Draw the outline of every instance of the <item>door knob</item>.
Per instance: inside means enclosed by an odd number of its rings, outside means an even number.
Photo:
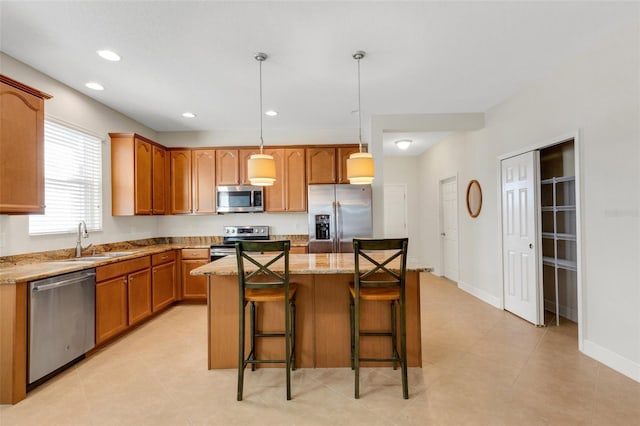
[[[443,232],[439,235],[444,236],[445,236],[447,235]]]
[[[531,249],[533,248],[533,244],[531,242],[529,245],[530,250]]]

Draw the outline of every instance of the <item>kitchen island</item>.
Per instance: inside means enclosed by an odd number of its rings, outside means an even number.
[[[296,300],[296,351],[297,367],[310,368],[337,367],[350,367],[349,282],[353,281],[354,265],[354,255],[350,253],[324,254],[290,254],[290,281],[298,284]],[[238,332],[238,286],[236,256],[228,256],[190,271],[192,275],[206,275],[208,279],[208,369],[237,368]],[[406,301],[408,366],[421,367],[420,296],[419,276],[420,272],[428,270],[408,258],[406,278]],[[361,306],[362,312],[362,329],[372,330],[388,328],[390,311],[388,304],[363,302]],[[268,332],[283,329],[283,303],[270,303],[258,311],[258,328]],[[367,337],[361,341],[361,352],[363,356],[372,357],[388,356],[391,349],[388,337]],[[258,339],[257,348],[261,358],[282,358],[284,350],[282,339]]]

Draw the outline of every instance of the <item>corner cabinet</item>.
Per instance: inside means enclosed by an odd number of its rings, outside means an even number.
[[[43,214],[45,206],[44,199],[44,99],[51,99],[51,96],[0,74],[0,152],[0,214],[27,214],[32,213]]]
[[[119,216],[165,214],[167,210],[168,166],[168,157],[165,149],[153,141],[135,133],[110,133],[111,141],[111,171],[112,193],[112,215]]]

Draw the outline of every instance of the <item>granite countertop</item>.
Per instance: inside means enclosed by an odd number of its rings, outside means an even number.
[[[290,254],[289,259],[289,264],[290,274],[334,274],[353,273],[355,266],[353,253],[315,253],[313,254]],[[237,264],[235,256],[228,256],[191,270],[191,275],[237,275]],[[424,272],[430,271],[432,269],[421,265],[417,260],[411,258],[407,258],[407,271]],[[282,271],[284,262],[280,260],[273,265],[273,271]],[[398,262],[397,260],[389,264],[389,268],[393,270],[398,268]],[[271,256],[266,255],[256,255],[256,259],[268,260]],[[249,264],[246,268],[251,271],[256,269],[254,265]],[[371,256],[378,260],[383,260],[385,256]],[[361,267],[365,267],[365,262],[361,262]]]
[[[125,255],[95,259],[90,250],[86,250],[83,256],[86,259],[78,260],[74,259],[74,249],[66,249],[4,257],[0,263],[0,285],[32,281],[62,274],[128,260],[176,249],[208,249],[213,244],[218,244],[222,243],[222,237],[179,237],[150,239],[106,244],[95,247],[96,251],[95,256],[99,256],[113,252],[130,252]],[[273,235],[273,239],[291,239],[291,246],[308,246],[307,236],[295,235]]]

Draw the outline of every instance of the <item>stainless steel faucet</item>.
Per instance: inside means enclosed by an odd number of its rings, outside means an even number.
[[[84,248],[81,243],[81,238],[85,238],[85,239],[89,237],[89,235],[85,221],[80,221],[78,225],[78,232],[76,248],[76,257],[81,257],[82,251],[87,249],[92,246],[92,242]]]

